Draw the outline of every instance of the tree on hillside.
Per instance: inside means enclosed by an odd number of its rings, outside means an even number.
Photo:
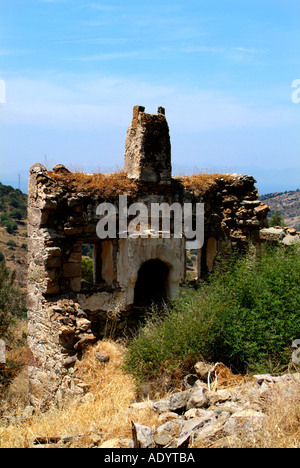
[[[18,189],[14,189],[14,188],[10,186],[6,186],[0,183],[0,226],[4,226],[9,234],[13,234],[17,229],[22,219],[26,219],[27,215],[27,195],[23,193]]]
[[[15,274],[14,272],[10,272],[6,266],[4,258],[0,256],[0,338],[7,337],[8,328],[11,323],[15,317],[20,316],[24,314],[26,310],[25,301],[25,297],[23,293],[14,287]]]
[[[282,217],[281,212],[280,210],[275,210],[273,214],[271,216],[269,222],[269,227],[282,226],[284,226],[285,225],[284,220]]]

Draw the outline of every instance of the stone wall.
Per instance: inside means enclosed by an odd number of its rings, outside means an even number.
[[[133,117],[132,122],[128,130],[125,143],[125,170],[130,178],[138,179],[145,182],[160,183],[170,183],[171,177],[171,147],[168,124],[165,115],[165,110],[160,107],[157,114],[148,114],[144,112],[145,108],[140,106],[135,106],[133,110]]]

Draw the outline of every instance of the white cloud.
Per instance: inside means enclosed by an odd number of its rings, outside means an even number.
[[[236,46],[235,50],[242,52],[254,54],[259,52],[259,50],[254,48],[237,47]]]
[[[98,61],[115,60],[127,58],[128,59],[130,58],[135,59],[139,56],[142,55],[141,51],[125,51],[123,52],[110,52],[92,55],[79,57],[69,58],[65,60],[68,61],[72,61],[76,62],[76,61],[80,62],[80,61],[84,62],[93,61]]]
[[[207,46],[195,45],[188,45],[181,47],[179,50],[184,53],[214,53],[212,54],[219,53],[224,53],[224,49],[223,48]]]
[[[9,50],[1,49],[0,50],[0,56],[3,56],[12,55],[13,52]]]
[[[63,3],[69,0],[38,0],[42,3]]]
[[[7,80],[7,103],[0,116],[2,123],[40,126],[52,128],[86,130],[126,128],[130,120],[132,107],[137,104],[146,106],[146,112],[155,112],[160,105],[166,108],[167,116],[170,126],[174,132],[187,134],[207,131],[246,128],[272,128],[299,125],[300,118],[297,106],[290,106],[289,99],[286,106],[282,104],[267,106],[262,102],[251,104],[219,90],[186,89],[179,86],[171,86],[132,79],[124,79],[111,77],[79,78],[68,76],[62,76],[52,81],[45,79],[24,79]]]
[[[96,10],[103,11],[105,11],[110,12],[115,10],[116,8],[115,6],[106,4],[90,3],[89,3],[85,6],[92,8]]]
[[[5,104],[6,102],[6,85],[4,80],[0,79],[0,104]]]

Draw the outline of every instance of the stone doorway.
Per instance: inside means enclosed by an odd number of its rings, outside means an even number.
[[[138,278],[135,286],[134,295],[134,306],[140,308],[144,308],[151,307],[152,303],[160,304],[167,300],[167,284],[169,273],[169,269],[165,262],[158,259],[153,259],[145,262],[141,267],[138,274]]]

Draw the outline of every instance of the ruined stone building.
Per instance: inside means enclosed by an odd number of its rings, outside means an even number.
[[[257,242],[260,229],[266,226],[267,206],[260,203],[253,177],[235,174],[211,175],[204,174],[181,177],[172,177],[170,136],[164,109],[159,107],[157,114],[148,114],[143,107],[137,106],[133,108],[133,118],[126,135],[124,172],[110,174],[93,174],[73,173],[60,164],[49,171],[41,164],[35,164],[30,170],[28,200],[29,265],[28,274],[28,317],[30,357],[29,374],[31,399],[33,403],[52,401],[62,403],[71,395],[84,394],[84,386],[76,377],[76,363],[85,348],[107,334],[125,332],[137,323],[144,308],[154,302],[170,299],[177,294],[186,274],[186,237],[177,238],[171,233],[168,239],[158,230],[155,236],[135,237],[117,234],[115,238],[100,239],[97,233],[97,207],[104,202],[114,204],[119,218],[118,205],[120,195],[126,195],[128,204],[141,203],[148,206],[153,203],[204,204],[204,243],[198,255],[198,276],[205,276],[212,268],[216,253],[232,246],[241,246],[250,241]],[[84,245],[93,245],[93,282],[82,281],[81,274],[82,249]]]

